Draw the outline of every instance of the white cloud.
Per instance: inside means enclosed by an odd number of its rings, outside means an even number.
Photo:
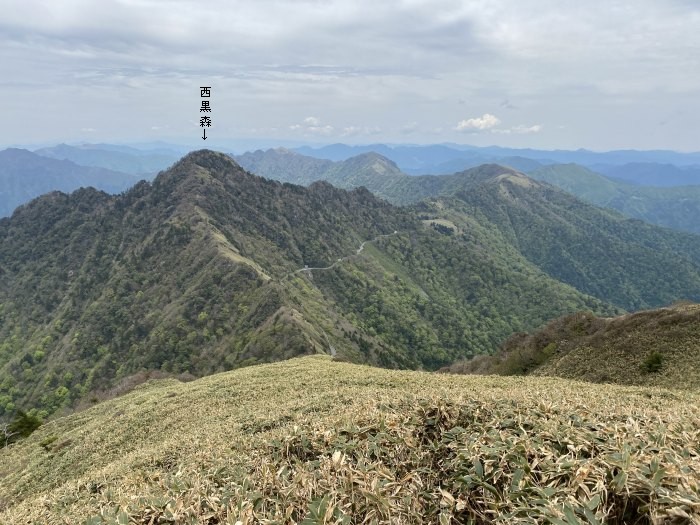
[[[492,128],[501,123],[500,119],[493,115],[488,113],[486,113],[480,117],[472,118],[463,120],[458,123],[455,129],[458,131],[480,131]]]
[[[526,134],[539,133],[543,128],[543,126],[539,124],[534,125],[530,126],[519,125],[511,128],[514,133],[522,134]]]
[[[305,118],[304,118],[301,124],[296,124],[288,126],[288,129],[295,132],[301,132],[305,135],[317,135],[326,136],[331,135],[335,129],[332,125],[324,125],[319,117],[310,116]]]
[[[364,135],[368,136],[381,134],[382,130],[379,126],[348,126],[342,129],[341,137],[347,137]]]
[[[530,126],[519,125],[508,128],[497,128],[491,129],[492,133],[507,135],[514,134],[532,134],[539,133],[543,129],[543,125],[538,124]]]
[[[410,134],[415,133],[418,129],[418,123],[414,121],[408,123],[401,127],[401,133],[404,134]]]

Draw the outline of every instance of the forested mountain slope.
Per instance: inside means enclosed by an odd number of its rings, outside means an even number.
[[[360,185],[395,204],[416,205],[426,219],[438,219],[492,226],[491,231],[513,246],[526,259],[551,276],[589,294],[628,310],[666,305],[678,299],[700,300],[700,237],[653,226],[583,202],[561,190],[530,178],[514,170],[493,164],[487,164],[451,175],[439,176],[407,176],[390,161],[374,153],[367,153],[335,164],[316,172],[315,176],[322,176],[335,185],[350,188]],[[286,158],[274,150],[259,154],[275,167],[275,177],[293,178],[298,164],[326,162],[295,155],[295,162],[284,169]],[[437,200],[428,205],[415,203],[430,198]]]
[[[555,185],[584,200],[600,206],[614,209],[629,217],[637,218],[649,223],[682,231],[700,233],[700,185],[665,187],[643,186],[609,178],[574,164],[567,165],[553,165],[540,168],[529,173],[530,177]]]
[[[460,231],[437,228],[420,217],[425,211],[391,206],[362,188],[348,193],[322,181],[307,188],[267,180],[247,173],[223,154],[203,151],[190,154],[150,183],[142,182],[124,194],[113,197],[95,190],[48,194],[21,208],[12,218],[0,221],[0,412],[37,407],[46,414],[105,389],[137,372],[151,370],[199,375],[309,353],[330,353],[346,359],[391,367],[435,369],[462,357],[491,352],[511,333],[534,328],[559,315],[586,309],[611,314],[618,309],[551,278],[526,260],[495,227],[474,222]],[[302,273],[303,266],[331,268]]]

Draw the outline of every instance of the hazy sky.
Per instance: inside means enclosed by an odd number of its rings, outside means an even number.
[[[135,141],[199,137],[200,85],[212,86],[212,127],[207,133],[214,138],[265,138],[320,142],[372,143],[381,142],[496,144],[517,147],[614,149],[618,148],[700,150],[700,0],[486,0],[480,1],[274,0],[0,0],[0,144],[70,141]]]

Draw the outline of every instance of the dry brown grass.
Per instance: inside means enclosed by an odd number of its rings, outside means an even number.
[[[471,360],[458,361],[440,371],[448,373],[469,374],[536,375],[551,376],[595,382],[658,387],[700,391],[700,305],[681,301],[670,307],[637,312],[612,318],[599,318],[590,313],[580,313],[559,318],[531,334],[517,333],[507,340],[496,356],[478,356]],[[647,366],[651,357],[656,357],[659,367]]]
[[[700,523],[700,411],[698,394],[645,388],[593,385],[557,379],[451,376],[389,371],[330,361],[323,357],[307,357],[276,364],[248,368],[183,384],[170,380],[145,384],[125,396],[45,425],[26,441],[0,452],[0,494],[5,494],[0,523],[195,523],[199,524],[248,523],[557,523]]]

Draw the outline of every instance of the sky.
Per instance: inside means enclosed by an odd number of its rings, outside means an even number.
[[[211,127],[206,130],[212,142],[243,139],[307,143],[452,143],[550,149],[667,149],[698,152],[700,113],[700,0],[405,0],[206,0],[0,0],[0,145],[73,142],[201,141],[201,86],[210,86]]]

